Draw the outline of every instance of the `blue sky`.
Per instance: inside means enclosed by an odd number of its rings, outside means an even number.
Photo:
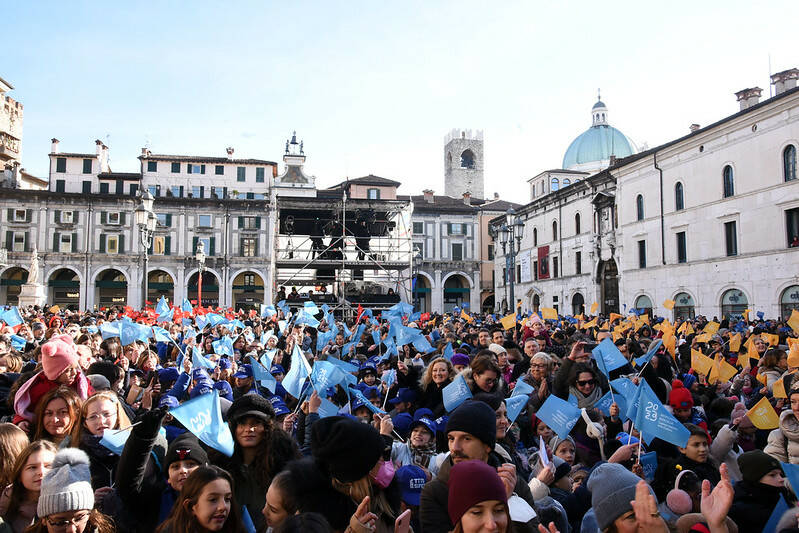
[[[528,198],[526,179],[545,169],[558,168],[570,141],[590,125],[590,110],[599,87],[610,112],[610,121],[640,145],[653,146],[687,133],[690,123],[709,124],[739,109],[732,92],[758,84],[768,94],[769,54],[772,72],[799,66],[796,25],[799,1],[754,3],[748,2],[561,2],[556,5],[528,2],[343,2],[17,2],[4,7],[3,56],[0,75],[17,88],[9,94],[25,104],[23,166],[36,175],[46,176],[51,136],[60,138],[62,151],[93,152],[97,137],[110,145],[113,171],[137,171],[139,150],[147,144],[154,153],[224,155],[225,146],[234,146],[237,156],[280,161],[285,141],[294,129],[305,142],[308,172],[317,176],[320,187],[371,173],[403,182],[401,192],[417,193],[428,186],[443,194],[443,138],[452,127],[485,130],[486,191],[518,202]]]

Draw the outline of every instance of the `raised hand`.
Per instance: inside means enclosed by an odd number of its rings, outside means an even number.
[[[721,480],[711,492],[711,485],[708,480],[704,480],[702,484],[700,509],[702,514],[707,521],[711,529],[722,527],[725,523],[725,519],[733,501],[734,491],[728,473],[727,465],[722,463],[720,468]]]
[[[660,515],[655,498],[651,493],[648,484],[642,480],[636,484],[636,496],[635,500],[631,502],[635,515],[637,527],[637,531],[644,533],[668,533],[668,528],[666,523]]]
[[[366,496],[362,501],[350,519],[348,531],[349,529],[354,533],[364,533],[374,531],[376,523],[377,516],[369,511],[369,507],[370,497]]]

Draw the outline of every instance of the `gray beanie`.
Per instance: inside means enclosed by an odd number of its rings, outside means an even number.
[[[59,451],[55,456],[49,471],[45,475],[42,481],[37,508],[37,516],[44,517],[65,512],[83,510],[91,510],[94,506],[94,492],[91,485],[91,476],[89,466],[89,457],[85,452],[77,448],[66,448]]]
[[[607,528],[618,518],[632,509],[631,501],[635,500],[636,485],[641,479],[621,465],[616,463],[603,463],[594,469],[588,480],[587,486],[592,495],[592,504],[600,532]],[[650,486],[649,491],[654,495]]]

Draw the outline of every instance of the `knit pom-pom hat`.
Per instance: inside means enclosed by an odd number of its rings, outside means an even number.
[[[66,512],[92,509],[94,505],[94,492],[91,485],[91,478],[88,455],[83,451],[77,448],[64,448],[56,454],[51,465],[51,469],[46,473],[42,481],[37,507],[37,516],[43,517]]]
[[[689,390],[685,388],[682,381],[675,379],[672,383],[672,390],[669,396],[669,405],[674,409],[684,409],[693,408],[694,404],[693,398]]]
[[[69,334],[53,336],[49,341],[41,345],[41,361],[45,375],[49,380],[54,381],[67,369],[78,364],[79,357],[72,338]]]

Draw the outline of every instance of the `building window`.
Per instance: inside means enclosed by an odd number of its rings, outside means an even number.
[[[552,226],[552,235],[553,241],[559,240],[558,239],[558,232],[557,221],[553,221]]]
[[[575,217],[575,235],[579,235],[581,232],[581,223],[580,214],[576,212]]]
[[[147,171],[150,172],[157,172],[157,161],[148,161],[147,164]]]
[[[516,276],[514,281],[518,282],[519,281],[521,280],[521,265],[518,265],[517,263],[515,271],[515,276]]]
[[[138,194],[139,186],[137,183],[133,183],[129,185],[129,195],[134,197]]]
[[[453,223],[448,223],[448,235],[467,235],[467,224]]]
[[[678,182],[675,186],[675,210],[679,211],[684,209],[684,189],[682,183]]]
[[[64,193],[65,191],[65,180],[56,180],[56,192],[60,193]]]
[[[92,172],[92,159],[88,158],[84,158],[83,161],[83,166],[82,170],[83,174],[91,174]]]
[[[257,253],[257,238],[244,238],[241,240],[242,256],[245,257],[256,257]]]
[[[737,245],[737,233],[736,224],[735,220],[730,222],[725,222],[724,225],[726,252],[726,256],[735,256],[738,254]]]
[[[676,232],[677,250],[677,259],[678,263],[686,263],[687,261],[686,232]]]
[[[551,189],[553,192],[559,190],[559,179],[555,177],[554,176],[551,180]]]
[[[56,172],[61,173],[65,173],[66,171],[66,158],[64,157],[60,157],[56,158]]]
[[[367,198],[373,200],[380,199],[380,190],[376,188],[370,188],[368,189],[367,190]]]
[[[637,220],[640,221],[644,220],[644,201],[643,196],[639,194],[636,198],[636,204]]]
[[[797,179],[797,151],[795,145],[788,145],[783,152],[784,181],[791,181]]]
[[[471,150],[467,149],[461,155],[461,168],[470,169],[475,169],[475,158],[474,154]]]
[[[792,248],[799,247],[799,208],[795,208],[786,210],[786,220],[787,238],[788,246]]]
[[[107,224],[112,225],[119,225],[121,222],[120,212],[110,212],[108,213],[107,214]]]
[[[106,238],[106,253],[111,254],[119,254],[119,241],[118,236],[114,235],[107,235]]]
[[[533,228],[533,246],[537,246],[538,244],[537,228]]]
[[[216,165],[215,168],[215,175],[223,175],[224,173],[224,166],[222,165]]]
[[[70,253],[72,250],[72,234],[68,233],[64,233],[60,235],[59,244],[59,253]]]
[[[260,220],[258,217],[248,216],[246,217],[241,217],[241,223],[240,227],[244,229],[251,230],[260,228]]]
[[[538,261],[536,260],[537,261],[533,261],[533,272],[534,280],[536,280],[536,282],[539,278],[538,265]]]
[[[211,227],[211,215],[198,215],[198,227]]]
[[[495,256],[495,251],[494,253],[495,248],[495,244],[491,243],[493,244],[489,244],[487,251],[487,257],[489,261],[493,261]]]
[[[154,197],[156,197],[158,192],[157,186],[153,185],[147,187],[150,194]]]
[[[246,176],[246,167],[237,167],[237,181],[240,182],[245,182]]]
[[[153,238],[152,251],[150,252],[154,255],[165,255],[166,246],[165,245],[166,241],[166,237],[162,236],[157,236]]]
[[[413,234],[424,234],[424,223],[422,222],[413,222]]]
[[[564,177],[562,185],[565,187],[571,184],[570,180]]]
[[[169,190],[172,197],[180,197],[182,196],[181,191],[181,187],[179,186],[171,186]]]
[[[107,182],[101,182],[100,185],[100,194],[109,194],[110,188],[110,184]]]
[[[553,257],[552,259],[553,263],[552,272],[553,276],[551,277],[556,278],[559,276],[559,258],[557,257]]]
[[[575,274],[579,274],[578,275],[582,273],[581,262],[581,251],[577,251],[576,253],[575,251]]]
[[[265,171],[264,167],[257,167],[256,170],[256,182],[259,183],[264,183],[265,181]]]
[[[171,224],[171,215],[164,213],[156,213],[157,222],[158,227],[169,227]]]
[[[412,244],[414,252],[414,255],[419,254],[422,259],[425,257],[424,250],[424,243],[418,242],[413,242]]]
[[[734,173],[732,168],[729,164],[723,168],[723,197],[726,198],[734,196]]]
[[[460,243],[453,243],[451,248],[452,256],[452,261],[463,261],[463,245]]]
[[[646,268],[646,244],[645,240],[639,240],[638,243],[638,256],[639,268],[643,269]]]
[[[189,174],[205,174],[205,165],[203,164],[189,164],[187,169]]]
[[[26,222],[27,220],[27,211],[24,209],[15,209],[13,213],[13,221],[16,222]]]
[[[82,193],[85,194],[91,194],[91,181],[83,181],[82,184]]]
[[[63,224],[70,224],[74,223],[74,215],[73,217],[74,212],[72,211],[61,211],[60,214],[60,218],[59,222]]]
[[[12,248],[14,252],[24,252],[26,247],[25,246],[25,237],[26,237],[25,233],[13,233],[13,246]]]
[[[201,186],[192,186],[192,197],[195,198],[202,198],[203,196],[203,191]]]
[[[171,172],[174,173],[180,173],[180,163],[178,162],[172,162],[171,165]]]

